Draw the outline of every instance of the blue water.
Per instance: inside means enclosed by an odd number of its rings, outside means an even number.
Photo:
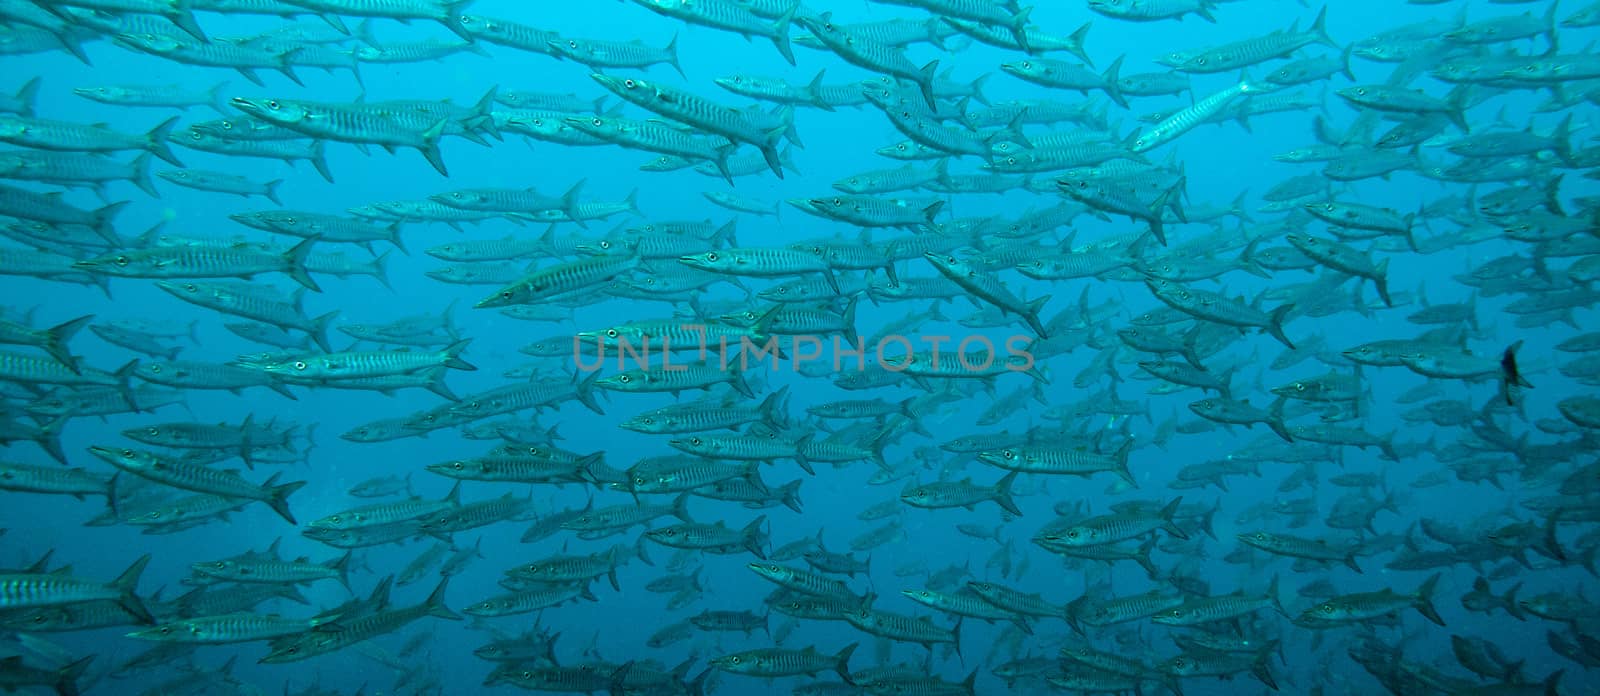
[[[456,188],[534,188],[553,195],[586,178],[585,199],[617,200],[636,189],[644,220],[730,219],[699,194],[729,187],[692,171],[640,172],[652,155],[609,147],[567,148],[510,135],[490,149],[447,137],[442,150],[452,176],[443,179],[413,150],[365,155],[349,144],[328,144],[331,185],[308,167],[174,149],[187,166],[286,181],[279,190],[287,208],[334,213],[374,201],[422,198]],[[181,66],[99,42],[87,45],[92,68],[63,53],[4,58],[0,92],[42,75],[37,115],[139,133],[175,111],[111,107],[77,98],[70,88],[104,84],[229,83],[223,94],[322,100],[449,99],[469,105],[489,88],[605,95],[582,65],[486,44],[487,56],[459,54],[436,63],[363,66],[364,92],[346,73],[299,69],[304,88],[265,70],[260,88],[228,70]],[[278,420],[319,426],[310,466],[285,468],[284,478],[311,482],[290,503],[302,523],[361,503],[344,492],[371,476],[412,473],[418,495],[438,498],[453,482],[425,473],[423,465],[483,452],[487,446],[441,430],[424,437],[364,445],[335,437],[360,424],[434,407],[439,397],[415,390],[393,395],[296,388],[297,402],[263,390],[190,393],[188,407],[198,421]],[[1194,395],[1145,396],[1151,381],[1128,380],[1118,388],[1121,398],[1148,400],[1154,422],[1134,418],[1136,497],[1223,503],[1203,558],[1157,552],[1157,565],[1198,570],[1216,593],[1257,590],[1278,573],[1291,614],[1310,606],[1292,588],[1326,575],[1341,592],[1415,589],[1430,573],[1386,571],[1387,555],[1363,559],[1364,576],[1341,567],[1296,574],[1282,558],[1256,568],[1225,563],[1237,533],[1258,527],[1288,532],[1271,520],[1239,525],[1233,518],[1261,501],[1308,495],[1275,492],[1292,465],[1262,465],[1262,478],[1231,477],[1228,490],[1166,491],[1178,468],[1227,456],[1267,430],[1177,435],[1163,448],[1152,444],[1155,422],[1195,419],[1184,406]],[[338,309],[341,321],[376,323],[456,305],[455,316],[478,372],[452,372],[446,381],[460,395],[505,384],[499,372],[530,361],[515,348],[536,340],[670,313],[667,304],[611,301],[580,310],[576,326],[525,323],[470,306],[493,289],[440,284],[421,274],[444,264],[420,251],[451,240],[537,234],[544,229],[493,220],[458,232],[440,224],[406,224],[407,255],[390,256],[391,292],[369,277],[318,277],[324,291],[305,298],[308,317]],[[143,552],[155,556],[140,591],[173,597],[192,563],[263,548],[281,537],[284,556],[331,560],[341,552],[307,539],[264,506],[251,505],[222,522],[158,538],[131,527],[83,527],[102,503],[10,492],[0,510],[0,564],[17,568],[50,549],[81,578],[111,578]],[[657,628],[709,609],[761,609],[771,586],[743,568],[748,556],[704,556],[705,597],[683,610],[665,611],[666,596],[643,591],[673,554],[651,547],[655,569],[634,561],[621,571],[622,592],[597,582],[599,601],[544,610],[537,625],[561,633],[560,658],[578,662],[584,649],[613,662],[654,659],[666,664],[770,645],[765,635],[706,635],[657,651],[644,643]],[[795,46],[799,66],[789,66],[769,43],[677,23],[629,2],[539,3],[479,0],[469,10],[571,35],[666,44],[676,33],[685,80],[663,65],[645,74],[729,104],[748,104],[710,81],[736,71],[804,82],[826,67],[830,84],[870,76],[827,53]],[[1356,113],[1330,92],[1322,110],[1254,117],[1249,133],[1235,123],[1202,127],[1151,154],[1154,162],[1173,154],[1186,167],[1190,206],[1224,205],[1246,190],[1248,211],[1271,185],[1322,166],[1275,162],[1272,155],[1311,143],[1314,114],[1346,128]],[[1089,13],[1081,3],[1037,3],[1032,20],[1059,35],[1093,19],[1086,49],[1100,68],[1125,55],[1123,74],[1156,71],[1159,53],[1251,37],[1313,19],[1316,8],[1258,0],[1219,6],[1216,22],[1123,23]],[[1445,629],[1402,611],[1404,630],[1378,629],[1386,641],[1405,639],[1403,656],[1469,679],[1450,656],[1450,634],[1485,637],[1499,644],[1533,682],[1564,668],[1563,693],[1595,693],[1593,675],[1546,647],[1556,622],[1467,613],[1458,600],[1479,572],[1460,565],[1446,570],[1436,600]],[[1379,512],[1378,532],[1401,534],[1421,518],[1492,527],[1537,518],[1515,503],[1552,492],[1503,477],[1505,489],[1460,482],[1412,490],[1409,482],[1442,466],[1429,455],[1385,462],[1372,450],[1345,449],[1342,464],[1319,464],[1318,504],[1325,515],[1342,492],[1324,480],[1343,472],[1384,471],[1401,513]],[[89,312],[101,319],[201,320],[198,344],[185,346],[182,359],[222,362],[263,349],[225,331],[219,316],[177,301],[146,280],[112,279],[113,300],[94,288],[0,275],[0,299],[44,327]],[[873,107],[798,111],[794,172],[740,178],[734,192],[768,202],[830,194],[829,183],[853,173],[899,165],[871,151],[903,139]],[[1119,597],[1154,587],[1133,564],[1065,566],[1029,541],[1057,503],[1083,501],[1094,513],[1106,513],[1112,477],[1046,479],[1024,475],[1017,488],[1024,517],[1006,522],[1003,534],[1031,569],[1004,583],[1061,604],[1079,597],[1089,582],[1107,578]],[[775,546],[822,532],[831,551],[880,522],[858,522],[856,512],[897,495],[900,485],[869,487],[870,464],[859,463],[804,478],[802,515],[778,506],[758,512],[703,498],[690,502],[695,519],[740,525],[766,513]],[[922,579],[894,577],[893,568],[921,559],[933,570],[967,563],[976,577],[1003,581],[986,563],[996,546],[955,533],[956,523],[997,524],[998,511],[987,502],[973,511],[907,509],[901,516],[908,537],[873,551],[870,584],[884,610],[934,615],[897,595]],[[1573,328],[1516,329],[1501,297],[1480,300],[1483,335],[1468,347],[1491,356],[1518,339],[1533,389],[1524,393],[1528,419],[1509,426],[1539,444],[1565,439],[1533,430],[1533,420],[1560,417],[1554,403],[1587,390],[1555,372],[1571,355],[1551,351]],[[228,220],[228,214],[273,207],[267,202],[158,184],[159,200],[115,182],[108,197],[132,202],[117,218],[118,233],[133,236],[158,223],[177,235],[264,237]],[[292,665],[256,665],[262,645],[201,647],[195,663],[211,669],[237,656],[236,678],[271,693],[308,686],[387,693],[392,673],[352,649]],[[1284,693],[1374,693],[1381,686],[1344,654],[1355,628],[1316,634],[1275,617],[1289,663],[1272,662]],[[613,468],[670,452],[664,439],[618,429],[620,419],[672,402],[669,395],[610,394],[602,418],[573,403],[538,420],[560,426],[566,450],[603,451]],[[564,536],[528,546],[518,543],[524,524],[509,521],[455,536],[457,545],[482,540],[485,557],[449,584],[449,605],[457,608],[502,591],[495,583],[504,567],[562,552],[596,552],[635,534],[590,543]],[[1466,301],[1471,291],[1449,277],[1526,247],[1517,242],[1495,241],[1428,255],[1387,253],[1393,292],[1425,290],[1434,303]],[[988,669],[1007,658],[1052,655],[1067,631],[1061,621],[1041,621],[1017,654],[990,655],[1006,625],[967,620],[961,626],[962,658],[936,651],[932,673],[956,682],[978,668],[977,693],[1006,692]],[[470,654],[489,634],[430,617],[377,642],[393,651],[418,632],[433,635],[424,659],[447,694],[476,692],[492,666]],[[1471,19],[1544,9],[1545,4],[1453,3],[1429,6],[1362,0],[1330,6],[1327,31],[1342,44],[1468,6]],[[937,57],[962,82],[992,72],[983,91],[990,100],[1082,97],[1035,86],[997,71],[1013,54],[979,44],[949,54],[920,43],[910,50],[914,64]],[[1421,333],[1404,318],[1415,306],[1289,322],[1291,339],[1326,336],[1330,350]],[[1124,303],[1114,326],[1159,305],[1139,283],[1038,282],[1007,272],[1005,284],[1022,297],[1052,296],[1045,318],[1067,308],[1087,286],[1092,304]],[[1359,424],[1368,431],[1444,447],[1465,431],[1404,425],[1392,400],[1425,379],[1398,368],[1370,369],[1373,405]],[[989,402],[981,394],[925,419],[934,441],[913,434],[889,450],[891,462],[956,435],[1041,425],[1037,402],[995,428],[971,425]],[[1406,211],[1467,189],[1401,172],[1352,184],[1342,198]],[[1267,388],[1327,371],[1311,360],[1282,373],[1263,368],[1283,347],[1252,333],[1219,358],[1255,355],[1237,375],[1236,394],[1264,406]],[[72,465],[106,471],[84,448],[121,443],[125,427],[190,418],[178,408],[157,413],[72,420],[63,439]],[[784,205],[780,219],[738,214],[741,245],[769,246],[857,231]],[[862,640],[853,668],[876,663],[875,640],[841,623],[802,622],[784,644],[830,652]],[[904,386],[863,395],[777,369],[762,379],[770,390],[789,384],[796,416],[807,405],[845,398],[903,398],[920,393]],[[1520,581],[1522,597],[1554,592],[1599,597],[1594,577],[1580,568],[1540,568],[1493,583],[1498,593]],[[1545,94],[1513,90],[1471,111],[1473,125],[1504,119],[1547,133],[1561,114],[1533,113]],[[952,197],[946,216],[1010,216],[1057,203],[1055,196],[1015,192]],[[149,647],[107,629],[47,636],[79,655],[99,653],[92,675]],[[434,543],[427,540],[358,551],[352,586],[359,596]],[[1108,384],[1072,385],[1095,351],[1084,348],[1048,361],[1050,404],[1074,403]],[[532,493],[540,511],[627,502],[624,493],[539,486]],[[926,16],[906,7],[817,0],[807,5],[848,22]],[[201,23],[212,36],[251,34],[282,25],[284,19],[201,14]],[[1235,273],[1199,286],[1252,297],[1266,288],[1313,278],[1285,271],[1268,281]],[[807,680],[720,675],[721,693],[781,693]],[[434,23],[374,21],[384,41],[454,38]],[[71,344],[89,365],[111,370],[130,355],[85,333]],[[1187,97],[1132,98],[1131,111],[1110,111],[1121,134],[1142,114],[1186,105]],[[1083,215],[1071,225],[1078,243],[1138,228],[1121,217],[1105,222]],[[1165,628],[1144,626],[1138,658],[1151,662],[1177,655]],[[1242,674],[1232,681],[1186,680],[1187,694],[1258,692],[1260,684]],[[168,668],[96,686],[94,693],[132,693],[175,676]],[[865,335],[917,304],[863,305],[857,327]],[[528,486],[466,482],[463,500],[527,493]],[[1479,405],[1495,395],[1493,385],[1451,382],[1443,393]],[[314,606],[330,607],[349,598],[343,587],[325,582],[304,589]],[[1559,535],[1574,558],[1595,543],[1588,525],[1570,524]],[[0,456],[34,465],[49,462],[32,444],[15,443]],[[1592,29],[1561,29],[1563,52],[1578,51],[1597,37]],[[1236,82],[1232,73],[1193,77],[1200,98]],[[773,487],[804,475],[787,459],[762,471]],[[1567,172],[1562,200],[1597,192],[1592,180]],[[1360,82],[1383,82],[1393,66],[1356,60]],[[1002,474],[974,461],[954,476],[989,484]],[[923,663],[924,648],[896,643],[891,661]],[[536,623],[527,615],[486,620],[513,634]],[[1167,234],[1176,242],[1211,231],[1207,225],[1173,225]],[[421,601],[432,582],[397,590],[398,606]],[[99,205],[92,192],[74,190],[66,199],[84,208]],[[267,604],[261,610],[302,616],[307,607]],[[218,117],[199,106],[182,115],[184,123]],[[1448,88],[1423,76],[1414,85],[1439,96]],[[1523,53],[1544,51],[1541,39],[1509,44]],[[1026,384],[1023,376],[1006,376],[997,396]],[[901,275],[933,275],[924,264],[906,263]],[[1592,307],[1573,317],[1578,327],[1593,327]],[[245,476],[259,481],[276,468],[263,464]],[[1587,126],[1592,104],[1568,111]],[[1591,131],[1576,128],[1575,149],[1592,140]],[[974,332],[951,323],[940,332],[960,337]],[[595,236],[614,227],[615,220],[590,224]],[[1136,365],[1120,364],[1123,377],[1140,376]],[[976,171],[970,157],[952,169]],[[1316,521],[1301,534],[1323,535]]]

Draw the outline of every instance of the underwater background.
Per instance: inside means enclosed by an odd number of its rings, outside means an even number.
[[[274,598],[240,611],[302,618],[362,597],[438,543],[481,552],[449,580],[444,604],[456,611],[505,592],[505,569],[557,556],[602,555],[617,568],[580,582],[593,596],[504,617],[420,618],[354,647],[287,664],[258,664],[269,642],[207,645],[147,669],[116,669],[159,643],[125,636],[138,624],[31,633],[24,603],[6,606],[6,651],[47,672],[93,654],[75,689],[96,693],[477,693],[533,686],[515,672],[590,664],[594,691],[789,693],[1032,693],[1182,688],[1186,694],[1264,692],[1263,669],[1284,693],[1544,693],[1552,673],[1562,694],[1596,690],[1595,479],[1594,302],[1596,202],[1593,118],[1600,75],[1557,83],[1476,81],[1463,92],[1429,73],[1450,60],[1502,69],[1552,54],[1593,72],[1594,24],[1558,24],[1584,8],[1563,2],[1546,32],[1505,42],[1440,39],[1461,26],[1528,13],[1537,25],[1555,3],[1341,1],[1326,8],[1327,46],[1318,41],[1237,71],[1188,73],[1184,93],[1142,97],[1047,87],[1001,70],[1002,63],[1081,60],[1068,52],[1029,54],[973,41],[928,9],[889,3],[807,1],[797,14],[840,24],[931,19],[944,44],[911,43],[904,54],[982,92],[940,107],[975,112],[1019,99],[1090,105],[1078,122],[1024,123],[1020,134],[1086,133],[1123,155],[1044,168],[986,192],[889,191],[864,195],[910,207],[944,201],[929,223],[866,227],[809,213],[791,202],[835,199],[834,181],[906,164],[874,152],[907,139],[874,104],[795,108],[782,179],[764,167],[729,181],[692,170],[641,171],[656,154],[604,144],[575,146],[529,137],[503,122],[483,146],[445,132],[443,177],[414,149],[325,142],[328,182],[307,164],[172,148],[185,167],[280,183],[274,201],[154,182],[157,198],[122,180],[97,191],[24,180],[3,182],[90,210],[117,201],[114,247],[7,236],[5,250],[43,249],[71,263],[160,244],[142,233],[289,247],[300,240],[243,226],[229,216],[277,208],[357,218],[352,208],[470,189],[531,189],[556,198],[581,180],[580,201],[637,201],[615,217],[554,224],[548,247],[514,259],[527,272],[580,258],[571,240],[624,239],[670,221],[736,222],[736,248],[777,248],[823,239],[854,249],[921,235],[967,236],[943,249],[1030,302],[1070,345],[1023,371],[985,379],[919,377],[860,391],[837,386],[838,371],[773,360],[745,371],[754,398],[714,384],[706,408],[754,404],[785,387],[784,418],[756,436],[793,443],[833,442],[869,453],[841,464],[777,457],[756,469],[769,490],[799,479],[799,509],[688,496],[688,521],[665,516],[603,534],[564,529],[523,544],[527,527],[567,509],[670,504],[677,494],[636,494],[580,468],[562,484],[465,480],[459,502],[532,498],[493,524],[354,548],[347,579],[300,585],[305,604]],[[194,618],[166,605],[196,584],[191,565],[266,550],[325,564],[346,552],[301,534],[311,523],[362,504],[443,498],[457,482],[424,467],[478,456],[507,441],[463,437],[473,423],[369,443],[340,434],[447,404],[430,390],[342,390],[337,382],[237,391],[180,386],[181,402],[151,412],[45,418],[27,407],[70,383],[5,376],[4,420],[18,429],[58,427],[63,463],[20,435],[0,452],[8,466],[80,467],[121,489],[141,478],[90,453],[91,446],[176,453],[129,439],[124,431],[173,422],[291,425],[292,456],[194,465],[307,483],[288,498],[297,525],[255,502],[178,531],[120,522],[105,496],[50,495],[4,487],[0,560],[10,580],[47,553],[72,576],[106,583],[148,553],[137,592],[161,624]],[[60,49],[3,55],[0,95],[39,79],[29,115],[140,134],[176,115],[175,145],[192,123],[242,117],[232,97],[360,106],[394,100],[444,100],[469,108],[490,90],[603,99],[604,117],[658,118],[606,90],[591,73],[646,79],[738,108],[764,103],[720,89],[712,80],[738,75],[846,85],[881,74],[797,42],[792,66],[771,43],[652,12],[647,2],[475,2],[453,9],[570,37],[676,45],[678,66],[602,67],[482,40],[439,59],[340,69],[258,70],[260,85],[229,69],[182,64],[120,45],[104,21],[196,40],[157,14],[82,16],[98,3],[58,3],[88,62]],[[81,316],[170,328],[177,357],[143,355],[83,331],[69,342],[81,365],[111,373],[132,360],[247,364],[404,344],[353,339],[336,327],[448,315],[448,336],[471,341],[442,379],[461,399],[516,383],[573,383],[577,355],[524,355],[521,346],[648,319],[703,320],[773,305],[727,282],[653,300],[575,293],[533,302],[568,318],[534,322],[475,305],[509,282],[462,286],[425,275],[450,264],[424,251],[465,240],[540,239],[552,225],[499,213],[461,225],[405,218],[396,245],[316,242],[360,264],[386,252],[386,278],[315,273],[300,316],[338,312],[328,349],[266,347],[223,328],[236,319],[177,299],[147,278],[35,274],[0,253],[0,293],[9,321],[41,329]],[[1280,400],[1264,418],[1307,430],[1291,444],[1265,426],[1216,425],[1187,406],[1221,394],[1156,377],[1139,362],[1185,363],[1182,354],[1140,351],[1121,332],[1164,305],[1146,284],[1159,263],[1228,265],[1178,282],[1267,310],[1295,304],[1282,328],[1300,357],[1259,327],[1197,333],[1206,374],[1225,376],[1229,398],[1268,410],[1286,385],[1332,373],[1358,380],[1357,394],[1322,402]],[[762,554],[808,538],[871,564],[864,573],[825,573],[878,610],[920,618],[960,636],[957,645],[882,635],[837,619],[794,618],[768,605],[775,585],[745,566],[760,562],[810,570],[806,555],[764,561],[747,548],[685,553],[642,536],[643,530],[691,521],[739,530],[764,515]],[[1025,20],[1059,38],[1092,21],[1081,50],[1099,74],[1168,73],[1161,56],[1310,27],[1321,6],[1248,0],[1204,4],[1213,18],[1131,22],[1095,12],[1085,2],[1035,3]],[[1036,594],[1069,618],[1095,602],[1160,590],[1180,600],[1275,590],[1280,599],[1194,629],[1140,619],[1101,627],[984,604],[1007,619],[957,618],[901,593],[938,588],[973,600],[971,580]],[[1286,109],[1204,124],[1138,157],[1126,149],[1134,130],[1299,58],[1340,56],[1383,31],[1432,21],[1435,37],[1398,40],[1414,57],[1403,64],[1350,55],[1348,71],[1230,101],[1294,98]],[[701,397],[696,386],[679,395],[597,389],[598,414],[573,397],[493,419],[559,429],[549,445],[622,473],[646,458],[682,454],[663,436],[618,427],[634,415]],[[995,317],[994,303],[963,286],[949,299],[888,301],[869,292],[819,302],[870,340],[893,322],[938,308],[937,318],[896,332],[924,352],[927,336],[1037,336],[1014,312]],[[905,502],[880,519],[862,513],[919,485],[968,480],[987,492],[1008,470],[939,444],[1003,430],[1017,447],[1080,454],[1080,472],[1022,473],[1010,485],[1019,517],[980,491],[975,505],[932,509]],[[1105,162],[1147,165],[1179,190],[1162,244],[1143,237],[1160,190],[1135,190],[1144,218],[1053,190],[1061,177],[1108,177]],[[1387,263],[1388,307],[1367,279],[1320,262],[1267,269],[1258,255],[1295,233],[1337,240]],[[1415,148],[1374,145],[1389,128],[1443,113],[1353,103],[1340,90],[1388,83],[1461,108],[1468,132],[1446,119]],[[1113,546],[1129,553],[1156,539],[1148,564],[1098,561],[1045,549],[1040,535],[1104,517],[1145,528]],[[844,680],[828,659],[810,675],[761,677],[715,659],[764,648],[834,654],[857,642],[848,670],[902,664],[901,673]],[[1341,352],[1380,340],[1411,339],[1451,360],[1469,354],[1488,369],[1456,377],[1354,362]],[[462,41],[435,21],[349,17],[341,48]],[[216,91],[219,102],[180,109],[97,103],[72,90],[129,83]],[[292,26],[333,34],[313,10],[295,18],[203,9],[193,13],[212,44]],[[1411,157],[1389,174],[1346,181],[1324,176],[1325,161],[1284,161],[1283,153],[1315,145]],[[1329,199],[1391,212],[1411,230],[1339,233],[1304,208]],[[1472,133],[1547,135],[1570,127],[1563,147],[1466,159],[1449,148]],[[1074,252],[1125,256],[1121,268],[1051,281],[1016,272],[1023,260]],[[706,610],[767,616],[754,631],[690,629],[683,640],[652,648],[650,636]],[[547,659],[508,663],[474,656],[480,645],[534,631],[560,634]],[[1255,550],[1237,537],[1261,531],[1324,541],[1329,563]],[[852,398],[918,406],[853,421],[809,416],[806,409]],[[1142,665],[1143,676],[1095,669],[1058,653],[1086,646]],[[1333,626],[1308,617],[1323,601],[1386,589],[1400,598],[1356,597]],[[410,478],[393,497],[362,499],[348,491],[376,477]],[[693,657],[691,668],[651,685],[621,686],[638,664],[666,671]],[[393,591],[393,607],[419,605],[437,583],[434,573]],[[651,260],[591,285],[676,273],[669,258]],[[1284,206],[1261,196],[1307,174],[1324,180]],[[1065,203],[1079,207],[1015,236],[1003,226]],[[1229,665],[1229,679],[1183,673],[1180,654]],[[897,278],[943,278],[927,259],[893,260]],[[1422,173],[1464,161],[1521,169],[1512,174]],[[886,282],[886,272],[840,267],[828,272],[844,285]],[[706,199],[707,192],[731,192],[772,212],[735,212]],[[284,274],[259,273],[246,281],[285,296],[297,288]],[[1194,633],[1237,643],[1232,651],[1207,651],[1173,641]],[[952,155],[949,174],[982,174],[993,158]],[[695,575],[686,596],[646,590],[658,578]],[[19,42],[32,32],[18,1],[0,11]],[[1456,304],[1460,321],[1418,322],[1419,309]],[[749,292],[819,275],[740,278]],[[382,609],[365,606],[331,618],[323,633]],[[1129,441],[1128,481],[1104,462]],[[1180,537],[1158,511],[1181,496]],[[948,128],[988,139],[1007,122],[968,129],[956,118]],[[1097,688],[1050,685],[1067,675],[1104,680]],[[1516,270],[1484,283],[1473,272],[1496,263]],[[1503,190],[1511,208],[1487,210],[1476,203]],[[1216,321],[1177,316],[1173,334]],[[1517,343],[1510,386],[1500,358]],[[6,130],[7,152],[35,150]],[[1482,577],[1494,594],[1464,602]],[[683,131],[718,144],[717,136],[691,123]],[[1440,572],[1426,602],[1410,595]],[[1436,607],[1439,626],[1413,606]],[[1331,522],[1355,507],[1356,524]]]

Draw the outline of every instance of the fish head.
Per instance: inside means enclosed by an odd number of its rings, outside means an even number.
[[[120,33],[115,36],[115,41],[139,51],[158,54],[165,54],[180,50],[190,44],[175,36],[166,34],[144,33]]]
[[[1002,63],[1001,68],[1004,72],[1022,77],[1042,75],[1050,72],[1048,65],[1038,61],[1030,60],[1021,60]]]
[[[197,637],[202,633],[195,625],[184,623],[175,624],[166,624],[128,633],[126,637],[152,641],[178,641],[183,640],[187,637]]]
[[[90,446],[89,451],[96,456],[120,469],[135,470],[148,470],[157,464],[155,456],[150,453],[132,449],[97,446]]]
[[[715,270],[732,267],[736,262],[735,257],[731,254],[715,251],[710,251],[678,257],[680,262],[691,267],[706,270]]]
[[[593,73],[590,77],[609,90],[631,101],[652,99],[655,95],[656,89],[653,84],[640,78],[615,76],[598,73]]]
[[[276,124],[283,125],[302,122],[311,116],[310,111],[305,105],[295,101],[271,98],[236,97],[229,101],[232,106],[260,119]]]
[[[119,99],[126,96],[126,89],[114,86],[100,86],[98,87],[81,87],[73,88],[73,93],[81,97],[97,100],[104,100]]]

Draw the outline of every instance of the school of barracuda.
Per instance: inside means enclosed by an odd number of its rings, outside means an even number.
[[[1310,6],[1273,0],[870,0],[594,0],[585,34],[541,28],[551,4],[486,0],[0,0],[0,219],[0,302],[1,690],[66,694],[409,693],[805,694],[1220,693],[1599,694],[1600,333],[1585,331],[1600,295],[1600,110],[1600,3],[1424,0],[1426,21],[1401,25],[1360,2]],[[1184,156],[1210,139],[1270,128],[1304,142],[1267,160]],[[372,73],[449,64],[475,102],[445,100],[446,83],[417,78],[405,93],[365,92]],[[340,162],[371,161],[433,193],[386,201],[383,183],[342,180]],[[567,175],[563,160],[633,150],[643,165],[596,180]],[[1188,45],[1100,43],[1096,35],[1182,23]],[[705,194],[659,214],[625,191],[669,182]],[[848,152],[858,172],[836,181],[805,173],[810,153]],[[99,66],[128,63],[151,78],[140,84],[94,83]],[[540,88],[545,73],[593,78],[572,93]],[[462,172],[451,160],[490,147],[491,171]],[[142,218],[162,194],[204,205]],[[303,76],[360,98],[311,99]],[[698,47],[743,36],[747,59]],[[882,127],[829,130],[851,112]],[[231,219],[225,226],[185,224],[204,210]],[[83,62],[71,71],[35,67],[60,55]],[[205,540],[228,539],[236,554],[204,554]],[[792,65],[791,79],[743,69]],[[393,261],[428,264],[396,278]],[[779,201],[777,185],[810,192]]]

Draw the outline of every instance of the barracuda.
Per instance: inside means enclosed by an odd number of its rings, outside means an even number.
[[[449,580],[445,577],[424,602],[416,606],[397,609],[383,609],[361,618],[335,622],[324,627],[329,630],[314,630],[275,642],[270,653],[259,661],[265,664],[278,664],[302,660],[340,650],[379,636],[394,632],[426,616],[457,620],[461,618],[444,604],[444,596]],[[376,606],[383,607],[387,604],[388,583],[386,579],[378,591],[383,601],[375,602]]]
[[[278,125],[295,130],[313,138],[358,144],[377,144],[389,149],[402,146],[417,149],[442,176],[449,176],[439,148],[439,140],[450,120],[443,117],[421,132],[404,127],[394,115],[370,106],[352,107],[347,105],[306,101],[236,97],[230,103],[248,114]]]
[[[180,245],[128,250],[78,262],[72,267],[93,273],[126,278],[222,278],[229,277],[248,278],[267,273],[283,273],[308,289],[317,292],[322,291],[305,266],[312,247],[319,241],[313,237],[298,244],[285,253],[273,253],[245,246]]]
[[[585,257],[534,271],[474,305],[477,308],[489,308],[528,304],[532,304],[606,283],[637,268],[641,261],[638,253],[626,255]]]
[[[1215,93],[1171,115],[1146,132],[1140,134],[1134,139],[1130,151],[1137,153],[1142,153],[1174,140],[1223,111],[1237,98],[1266,90],[1249,81],[1248,76],[1241,76],[1239,83]]]
[[[114,581],[104,584],[78,578],[62,573],[0,573],[0,609],[8,610],[59,606],[99,600],[111,600],[142,621],[154,623],[152,615],[135,593],[140,576],[151,559],[148,554],[138,559]]]
[[[654,434],[681,434],[733,428],[752,422],[763,422],[777,426],[785,419],[788,392],[786,387],[766,396],[760,404],[753,407],[741,405],[736,401],[726,397],[659,408],[636,415],[623,422],[620,427],[638,432]]]
[[[738,147],[737,143],[717,144],[706,138],[672,127],[646,121],[637,121],[599,116],[569,116],[562,119],[565,124],[579,131],[621,146],[697,161],[711,162],[731,185],[732,175],[728,168],[728,158]]]
[[[724,138],[734,143],[748,143],[760,150],[769,167],[779,178],[783,178],[782,164],[776,148],[779,140],[787,135],[794,140],[792,108],[785,106],[779,112],[777,126],[770,126],[756,121],[746,112],[722,105],[690,92],[637,78],[624,78],[593,74],[592,78],[611,91],[626,100],[665,117]]]
[[[747,38],[757,36],[770,39],[788,63],[796,65],[789,39],[790,25],[800,7],[798,3],[786,4],[778,11],[762,11],[760,3],[741,0],[734,2],[723,0],[634,0],[639,4],[656,13],[689,23],[732,32]]]
[[[254,500],[265,503],[291,524],[297,524],[288,507],[288,496],[308,483],[302,480],[280,485],[276,483],[281,474],[275,474],[262,485],[251,484],[234,471],[210,469],[205,467],[180,464],[175,460],[163,459],[149,452],[93,446],[89,451],[121,470],[160,483],[187,490],[230,498]]]

